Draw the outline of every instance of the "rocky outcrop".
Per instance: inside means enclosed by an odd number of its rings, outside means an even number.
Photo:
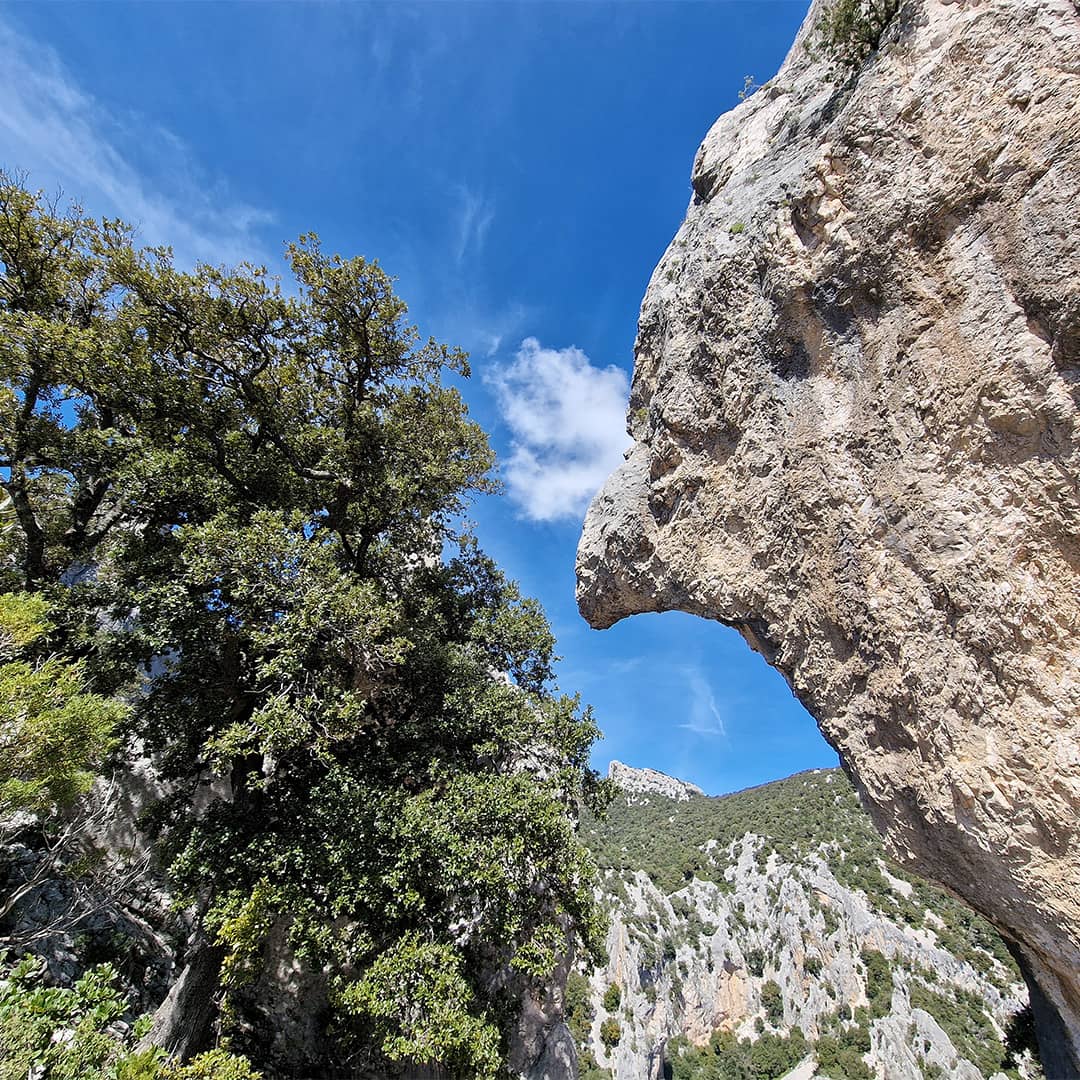
[[[609,763],[608,779],[614,782],[631,800],[646,799],[651,795],[657,795],[683,802],[695,795],[703,795],[702,789],[690,783],[649,768],[637,769],[614,760]]]
[[[793,866],[773,856],[764,867],[757,862],[755,837],[747,836],[733,851],[725,885],[697,880],[668,898],[640,871],[623,883],[624,900],[615,906],[607,939],[608,964],[590,974],[595,1015],[590,1046],[600,1064],[611,1069],[613,1080],[663,1080],[664,1047],[673,1036],[684,1035],[694,1044],[706,1044],[714,1031],[727,1030],[752,1040],[763,1015],[763,994],[770,982],[779,987],[786,1013],[775,1028],[783,1033],[797,1027],[811,1040],[822,1034],[823,1022],[839,1008],[849,1010],[867,1006],[867,973],[862,957],[873,949],[888,958],[894,987],[887,1015],[871,1021],[871,1050],[865,1059],[877,1079],[904,1080],[922,1076],[927,1065],[956,1080],[983,1080],[983,1075],[929,1013],[912,1003],[912,988],[924,986],[925,973],[933,971],[936,994],[968,993],[985,1002],[1001,1032],[1023,1003],[938,945],[932,933],[903,926],[877,912],[864,894],[842,887],[821,856]],[[600,1025],[610,1015],[620,1022],[620,1040],[608,1050],[600,1037]],[[671,963],[658,967],[654,958],[656,938],[665,932],[673,943]],[[621,990],[618,1007],[604,1008],[604,992],[613,984]],[[806,964],[813,957],[821,968]]]
[[[1073,0],[907,0],[886,31],[879,50],[857,71],[823,58],[813,27],[825,5],[817,0],[779,76],[714,125],[697,154],[688,216],[653,275],[641,312],[629,422],[635,446],[590,507],[579,552],[579,603],[597,628],[638,612],[679,609],[731,624],[786,677],[851,772],[876,823],[900,860],[955,890],[1000,927],[1028,976],[1048,1076],[1080,1076],[1080,535],[1077,411],[1080,388],[1080,18]]]

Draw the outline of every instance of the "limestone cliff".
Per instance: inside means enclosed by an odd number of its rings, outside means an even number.
[[[693,197],[684,223],[653,275],[641,312],[628,426],[636,444],[590,508],[579,553],[579,602],[597,628],[637,612],[680,609],[729,623],[784,674],[851,772],[873,817],[899,859],[956,891],[1001,928],[1029,978],[1048,1076],[1080,1076],[1080,643],[1080,508],[1077,416],[1080,376],[1080,16],[1072,0],[907,0],[860,71],[823,59],[813,28],[825,5],[817,0],[780,74],[711,129],[693,163]]]

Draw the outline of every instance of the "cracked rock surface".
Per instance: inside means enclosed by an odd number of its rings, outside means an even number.
[[[1047,1076],[1080,1076],[1080,453],[1080,16],[1075,0],[907,0],[878,50],[858,73],[831,69],[814,40],[822,0],[816,0],[778,77],[713,125],[696,157],[688,215],[651,279],[641,312],[628,425],[635,444],[589,509],[578,555],[579,605],[592,626],[604,627],[637,612],[679,609],[731,624],[783,674],[838,752],[895,855],[918,871],[947,885],[1000,927],[1029,981]]]

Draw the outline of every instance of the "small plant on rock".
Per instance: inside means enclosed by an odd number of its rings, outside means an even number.
[[[621,1026],[618,1020],[612,1018],[608,1018],[601,1023],[600,1030],[600,1038],[605,1047],[610,1050],[618,1044],[621,1038]]]
[[[834,0],[817,22],[818,41],[826,55],[835,62],[844,66],[859,68],[878,47],[884,31],[899,10],[900,0]]]

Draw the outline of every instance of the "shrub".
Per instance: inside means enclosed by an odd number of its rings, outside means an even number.
[[[754,948],[747,951],[746,958],[747,969],[754,977],[760,977],[764,974],[765,958],[763,951],[759,948]]]
[[[135,1051],[134,1046],[141,1024],[130,1027],[116,1024],[127,1012],[127,1003],[116,987],[117,973],[108,963],[87,971],[72,987],[51,987],[43,984],[43,965],[36,957],[25,957],[14,966],[0,966],[0,1080],[25,1080],[28,1076],[59,1080],[260,1080],[247,1059],[218,1048],[181,1066],[168,1063],[158,1049]]]
[[[761,995],[762,1004],[769,1022],[774,1027],[778,1027],[783,1023],[784,1015],[784,1007],[782,993],[778,984],[774,980],[769,980],[763,985]]]
[[[866,992],[869,1003],[870,1017],[879,1018],[884,1016],[890,1011],[893,991],[893,981],[889,962],[882,953],[876,950],[864,950],[861,954],[861,958],[866,968]]]
[[[601,1023],[600,1030],[600,1037],[603,1044],[608,1050],[612,1049],[619,1043],[621,1036],[621,1026],[618,1020],[614,1018],[608,1018]]]
[[[833,61],[846,66],[857,68],[877,49],[884,31],[899,9],[900,0],[835,0],[821,16],[817,25],[818,39],[824,51]]]
[[[616,983],[610,983],[604,994],[602,1001],[604,1009],[609,1012],[614,1012],[618,1009],[621,999],[620,989]]]

